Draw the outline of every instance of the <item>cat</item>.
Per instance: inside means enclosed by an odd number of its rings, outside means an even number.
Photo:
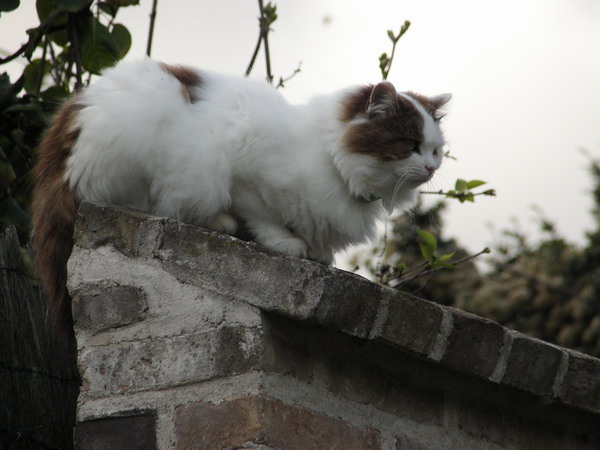
[[[129,207],[233,235],[241,225],[251,233],[253,240],[273,250],[332,265],[335,252],[373,237],[378,219],[395,208],[409,209],[417,202],[417,187],[430,180],[442,162],[444,140],[440,127],[441,109],[451,99],[449,94],[429,98],[413,93],[398,93],[390,82],[349,88],[328,96],[317,97],[306,105],[290,105],[279,92],[265,82],[146,60],[121,63],[107,70],[100,79],[66,102],[59,110],[40,144],[37,164],[33,169],[34,187],[32,204],[34,261],[49,298],[49,310],[55,321],[71,327],[70,299],[66,287],[66,264],[73,246],[73,232],[78,203],[83,200]]]

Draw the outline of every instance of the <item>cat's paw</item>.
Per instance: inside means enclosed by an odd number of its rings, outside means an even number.
[[[315,261],[328,266],[333,265],[335,259],[332,251],[328,251],[314,252],[308,252],[308,259]]]
[[[264,241],[264,245],[272,249],[283,253],[302,258],[307,258],[307,254],[308,250],[306,243],[302,239],[295,237],[283,237],[281,238],[277,238],[271,239],[265,242]]]
[[[231,235],[235,234],[238,226],[237,221],[230,215],[226,213],[219,213],[211,220],[207,226],[210,229],[222,233],[226,234]]]

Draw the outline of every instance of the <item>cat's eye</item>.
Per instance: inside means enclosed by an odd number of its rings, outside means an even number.
[[[403,139],[402,141],[406,146],[410,148],[411,151],[416,153],[420,153],[420,143],[418,140],[414,139]]]

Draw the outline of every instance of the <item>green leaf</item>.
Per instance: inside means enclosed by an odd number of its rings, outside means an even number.
[[[434,251],[429,247],[422,243],[419,243],[419,247],[422,255],[425,259],[431,263],[433,262],[435,258]]]
[[[387,33],[388,36],[391,41],[395,41],[396,38],[392,30],[388,30]]]
[[[379,60],[379,67],[382,72],[383,73],[384,73],[389,63],[389,58],[387,54],[388,53],[384,53],[380,55]]]
[[[14,112],[20,112],[29,113],[40,114],[44,111],[39,104],[31,103],[19,103],[11,106],[5,109],[3,113]]]
[[[435,251],[437,247],[437,240],[434,235],[424,230],[417,230],[418,237],[420,242],[419,243],[420,249],[423,257],[432,262],[435,256]]]
[[[267,22],[267,26],[269,26],[274,23],[277,19],[278,17],[276,9],[277,9],[276,5],[273,5],[270,1],[264,8],[264,14]]]
[[[455,184],[455,190],[460,193],[464,192],[468,190],[468,183],[463,179],[457,179],[456,183]]]
[[[132,41],[131,34],[125,26],[121,24],[114,24],[111,34],[118,48],[118,56],[120,60],[126,55],[129,50],[131,46]]]
[[[25,79],[24,88],[26,92],[32,95],[38,95],[39,86],[45,75],[49,73],[50,68],[50,64],[42,64],[42,59],[35,59],[26,67],[23,73]],[[43,71],[43,73],[39,72]]]
[[[109,31],[107,27],[100,23],[97,19],[94,18],[89,20],[89,26],[81,47],[81,60],[84,69],[94,74],[99,74],[102,70],[115,64],[119,60],[120,49],[114,37]]]
[[[477,180],[472,180],[467,183],[467,189],[473,189],[483,185],[487,183],[485,181]]]
[[[65,98],[69,96],[69,92],[66,87],[60,85],[56,85],[50,87],[41,93],[40,95],[43,101],[50,103],[60,104]]]
[[[128,6],[137,5],[139,4],[139,0],[108,0],[108,3],[116,7],[124,7]]]
[[[411,23],[409,20],[406,20],[402,26],[400,30],[400,32],[397,38],[398,40],[407,32],[410,27]]]
[[[463,203],[467,201],[473,203],[475,202],[475,199],[474,194],[469,192],[464,195],[463,195],[460,197],[459,198],[460,202]]]
[[[55,6],[54,0],[37,0],[36,4],[36,8],[39,20],[42,22],[48,17]]]
[[[118,8],[119,7],[114,5],[109,2],[98,2],[97,4],[100,9],[101,10],[106,13],[113,17],[117,14]]]
[[[438,261],[442,262],[446,262],[453,258],[456,252],[450,252],[452,253],[445,254],[439,257],[438,256]]]
[[[71,12],[75,12],[85,8],[88,8],[92,1],[93,0],[55,0],[56,8],[64,11]]]
[[[13,11],[13,10],[17,9],[20,5],[20,0],[0,0],[0,11],[5,12]]]
[[[426,245],[430,247],[435,250],[437,247],[437,240],[435,236],[431,233],[427,231],[423,230],[417,230],[417,233],[420,240]]]

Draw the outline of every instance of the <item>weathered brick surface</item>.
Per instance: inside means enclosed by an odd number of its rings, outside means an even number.
[[[380,286],[365,282],[364,278],[351,274],[346,273],[329,276],[323,280],[323,288],[315,314],[317,323],[335,331],[339,331],[362,338],[368,337],[374,324],[381,302],[381,290]]]
[[[216,448],[236,448],[258,444],[276,448],[297,449],[315,449],[332,448],[355,449],[371,449],[380,448],[379,436],[375,430],[356,428],[341,420],[313,413],[308,410],[285,404],[277,399],[259,396],[254,396],[235,400],[216,405],[201,402],[189,404],[178,408],[176,412],[177,449]]]
[[[536,394],[542,396],[550,396],[553,386],[557,378],[563,351],[542,341],[535,340],[523,335],[516,335],[513,340],[510,354],[502,383],[522,389]]]
[[[73,315],[76,327],[98,331],[114,328],[142,320],[148,308],[141,288],[129,286],[115,286],[100,283],[85,286],[76,292],[72,292],[73,302]]]
[[[75,450],[151,450],[157,448],[157,443],[155,427],[157,417],[153,414],[142,414],[128,417],[114,417],[103,419],[89,421],[77,424],[74,434]]]
[[[456,370],[483,378],[487,378],[491,376],[497,364],[504,341],[505,330],[499,324],[459,310],[451,309],[453,316],[453,328],[448,340],[448,344],[442,359],[443,363]]]
[[[81,350],[79,360],[83,381],[86,387],[85,395],[95,397],[113,394],[161,388],[238,374],[258,367],[260,358],[260,339],[256,330],[237,328],[222,328],[222,329],[152,340],[124,342],[118,345],[97,346]]]
[[[568,368],[565,374],[560,394],[560,398],[568,404],[580,406],[591,411],[600,412],[600,365],[598,359],[594,358],[575,352],[569,351],[569,359]]]
[[[440,306],[397,291],[394,295],[389,295],[388,312],[381,331],[379,335],[375,337],[398,346],[406,350],[425,356],[430,353],[440,332],[443,315],[443,311]]]

